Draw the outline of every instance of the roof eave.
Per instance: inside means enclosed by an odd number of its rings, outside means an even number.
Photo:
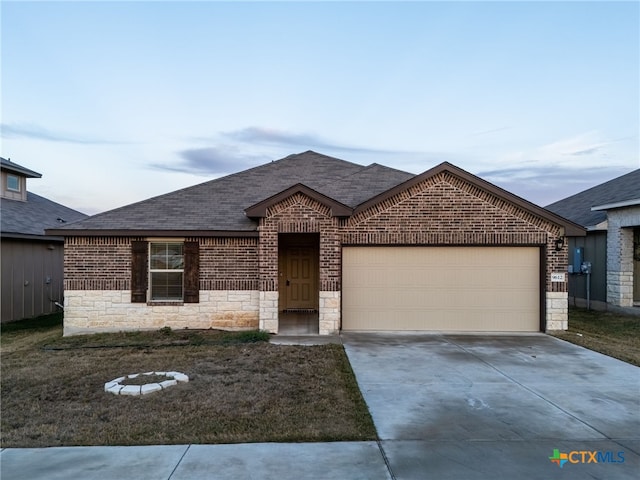
[[[638,199],[633,199],[617,202],[600,205],[591,207],[591,211],[603,211],[615,209],[620,208],[631,207],[640,205],[640,198],[636,198]]]
[[[131,230],[104,229],[47,229],[46,234],[64,237],[107,237],[232,237],[236,238],[241,237],[258,237],[258,230],[158,230],[141,229]]]

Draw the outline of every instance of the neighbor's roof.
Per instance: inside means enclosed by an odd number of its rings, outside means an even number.
[[[0,202],[1,213],[0,218],[0,229],[2,237],[25,238],[41,237],[45,239],[52,238],[45,235],[45,229],[58,227],[62,225],[84,219],[87,215],[27,191],[27,202],[2,198]]]
[[[194,235],[221,236],[256,235],[258,223],[256,217],[263,216],[269,206],[296,192],[301,192],[329,206],[336,216],[347,216],[358,209],[384,199],[431,175],[446,170],[496,194],[579,235],[585,233],[581,227],[464,171],[446,162],[420,175],[416,175],[377,164],[363,166],[314,152],[307,151],[240,172],[93,216],[74,224],[51,228],[49,233],[68,236],[97,235]]]
[[[18,174],[24,176],[28,178],[41,178],[42,176],[41,174],[32,170],[28,169],[9,160],[2,157],[0,157],[0,162],[1,170],[10,172]]]
[[[640,199],[640,168],[631,172],[549,205],[545,208],[555,213],[587,228],[592,228],[605,221],[607,217],[606,210],[592,211],[592,207],[614,204],[622,204],[626,202]]]

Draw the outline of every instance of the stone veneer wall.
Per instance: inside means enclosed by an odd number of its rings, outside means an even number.
[[[259,291],[200,291],[200,303],[177,305],[148,305],[144,303],[131,303],[131,290],[74,290],[65,292],[64,335],[135,330],[155,330],[165,327],[176,329],[190,328],[197,329],[207,329],[242,330],[257,329],[259,325]]]
[[[607,303],[621,307],[633,307],[634,264],[633,259],[633,227],[640,227],[640,207],[630,207],[622,209],[607,211],[607,221],[608,225],[607,238]]]

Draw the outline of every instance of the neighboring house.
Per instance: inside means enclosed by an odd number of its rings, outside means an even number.
[[[587,306],[587,297],[592,308],[603,309],[614,307],[640,307],[640,168],[629,173],[549,205],[546,208],[588,229],[586,237],[569,237],[570,260],[573,272],[569,280],[569,294],[571,302],[579,306]],[[581,261],[590,262],[592,266],[591,274],[589,278],[579,270]],[[576,248],[581,248],[581,253],[576,252]]]
[[[535,331],[567,329],[567,251],[564,235],[585,235],[581,227],[445,162],[417,176],[377,164],[362,166],[309,151],[211,181],[97,215],[77,223],[50,230],[50,234],[65,236],[65,334],[117,330],[171,328],[261,329],[277,334],[290,315],[305,317],[319,334],[334,334],[342,330]]]
[[[0,208],[1,228],[1,321],[5,322],[38,316],[44,314],[55,312],[63,302],[63,257],[64,239],[60,236],[46,235],[44,229],[87,218],[85,215],[27,191],[27,179],[40,178],[42,175],[1,157],[1,195]]]

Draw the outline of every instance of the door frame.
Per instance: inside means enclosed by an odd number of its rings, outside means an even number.
[[[320,266],[320,237],[319,233],[280,233],[278,236],[278,290],[279,294],[278,309],[279,312],[290,311],[313,311],[318,312],[319,308]],[[291,249],[305,247],[312,249],[312,260],[311,267],[314,280],[311,295],[314,300],[312,305],[307,309],[293,308],[288,308],[287,268],[289,255]]]

